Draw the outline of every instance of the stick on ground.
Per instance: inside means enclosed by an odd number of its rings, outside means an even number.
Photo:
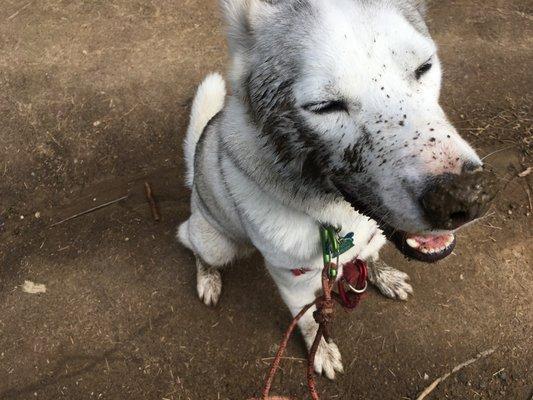
[[[19,9],[14,13],[5,19],[10,20],[14,18],[21,12],[32,4],[32,1],[31,1],[25,5],[21,8]]]
[[[445,380],[450,376],[465,367],[475,362],[480,359],[488,356],[495,352],[495,348],[481,352],[477,356],[462,363],[453,368],[451,372],[445,374],[434,381],[415,399],[418,400],[422,400],[434,390],[441,382]]]
[[[111,205],[119,202],[128,198],[129,194],[116,199],[99,205],[91,208],[82,212],[75,214],[69,217],[50,225],[50,227],[53,227],[61,224],[71,220],[87,214],[91,213],[95,211]]]
[[[161,218],[160,217],[159,208],[158,210],[157,204],[154,197],[153,192],[151,185],[147,182],[144,183],[146,197],[150,207],[153,219],[157,222],[159,222]]]

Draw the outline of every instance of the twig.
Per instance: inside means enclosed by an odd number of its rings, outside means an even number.
[[[293,357],[279,357],[283,360],[293,361],[302,362],[306,362],[307,360],[308,359]],[[276,358],[274,357],[264,357],[266,358],[261,358],[261,361],[265,362],[274,360]]]
[[[32,4],[32,0],[14,13],[5,19],[10,20],[14,18],[22,11],[28,7]]]
[[[150,207],[153,219],[157,222],[161,221],[160,220],[160,215],[156,202],[154,198],[153,193],[151,186],[148,182],[144,183],[146,197]]]
[[[496,349],[492,348],[487,350],[480,353],[475,357],[464,362],[454,367],[452,371],[447,373],[433,381],[415,400],[422,400],[428,395],[443,381],[453,374],[457,372],[463,368],[472,364],[478,360],[482,358],[486,357],[494,353]]]
[[[73,215],[60,221],[49,226],[53,227],[79,217],[93,212],[119,202],[128,198],[129,194],[127,195],[108,202],[99,205],[79,213]]]

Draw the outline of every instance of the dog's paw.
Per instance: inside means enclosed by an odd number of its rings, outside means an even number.
[[[394,299],[407,300],[409,295],[413,293],[413,289],[409,282],[409,276],[405,273],[388,266],[382,262],[379,266],[374,265],[369,275],[369,279],[372,284],[377,287],[384,296]]]
[[[216,268],[206,267],[199,264],[197,271],[197,290],[199,298],[208,306],[213,306],[217,304],[221,294],[222,286],[222,281],[220,272]]]
[[[335,379],[335,373],[338,372],[343,373],[344,371],[342,363],[341,355],[337,345],[332,342],[328,343],[322,338],[317,350],[315,357],[314,364],[314,368],[317,373],[325,375],[328,379]]]

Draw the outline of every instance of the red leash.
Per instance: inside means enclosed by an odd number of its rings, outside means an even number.
[[[270,396],[270,392],[273,381],[290,338],[299,320],[314,304],[317,308],[313,315],[319,325],[317,333],[308,355],[307,372],[307,386],[312,399],[319,400],[319,396],[316,387],[314,364],[317,349],[323,337],[326,341],[330,341],[330,326],[333,320],[334,312],[334,300],[348,310],[353,310],[359,303],[367,287],[368,270],[367,265],[364,261],[356,259],[343,265],[343,274],[338,283],[338,294],[332,291],[334,285],[336,273],[331,274],[331,270],[337,271],[337,265],[333,263],[325,264],[322,274],[322,282],[323,294],[316,298],[314,302],[305,306],[292,320],[281,341],[276,355],[273,361],[262,392],[261,400],[290,400],[287,398]],[[303,274],[309,270],[303,268],[292,271],[295,276]]]

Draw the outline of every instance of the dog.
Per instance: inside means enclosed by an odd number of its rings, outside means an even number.
[[[481,216],[492,198],[491,183],[477,154],[452,126],[439,104],[442,71],[436,47],[425,23],[426,4],[418,0],[221,0],[228,27],[231,95],[227,95],[224,79],[217,73],[209,75],[197,89],[184,144],[187,184],[191,189],[191,217],[179,226],[177,236],[180,242],[196,255],[198,297],[207,305],[217,305],[221,292],[221,268],[257,249],[263,255],[267,268],[293,316],[314,299],[321,289],[322,254],[318,226],[337,226],[341,235],[354,232],[354,247],[340,257],[339,277],[344,263],[358,258],[369,264],[369,280],[387,297],[405,300],[413,292],[408,276],[379,260],[379,251],[389,238],[406,256],[431,263],[450,255],[455,245],[455,230]],[[331,379],[344,370],[337,345],[322,340],[315,356],[315,371]],[[308,348],[318,330],[310,309],[298,324]],[[293,274],[296,268],[306,273]]]

